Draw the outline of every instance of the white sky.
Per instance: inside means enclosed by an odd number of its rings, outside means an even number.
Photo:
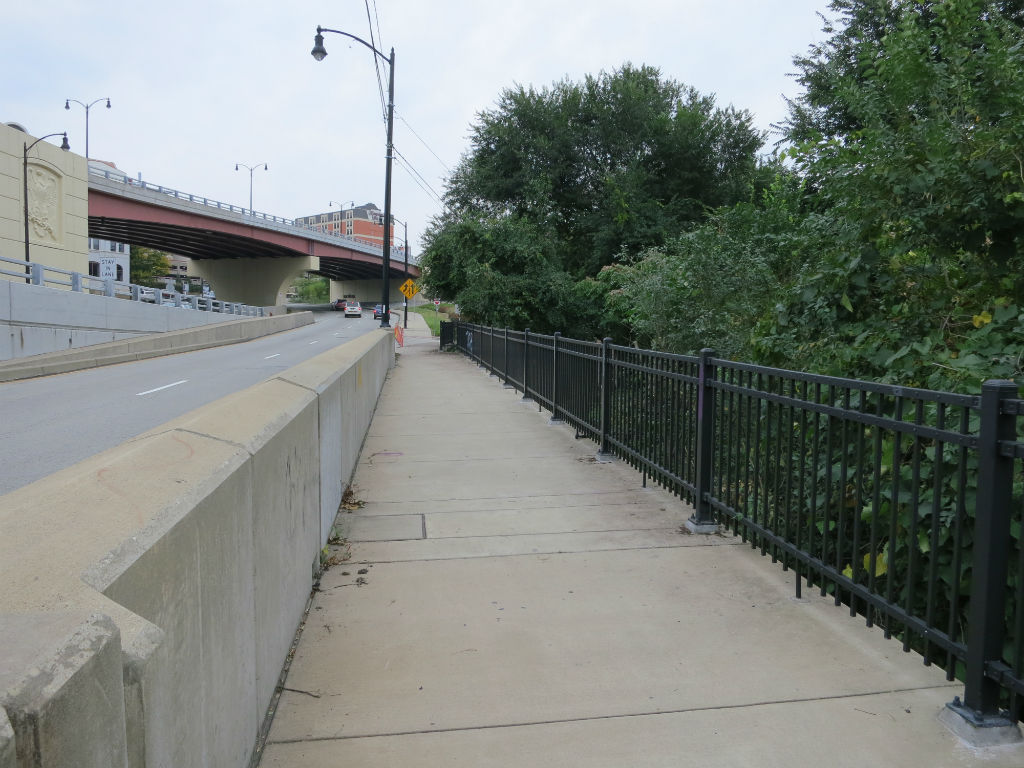
[[[330,210],[329,201],[383,204],[385,129],[371,51],[339,35],[325,34],[326,59],[318,64],[310,55],[317,24],[370,39],[365,0],[175,0],[49,0],[8,4],[0,30],[0,122],[18,121],[36,136],[66,129],[73,151],[85,155],[85,112],[78,104],[65,111],[67,97],[87,103],[109,95],[113,108],[98,104],[90,109],[89,153],[149,182],[248,207],[250,173],[234,164],[269,164],[252,175],[254,209],[290,218]],[[393,214],[407,223],[414,254],[420,251],[420,234],[442,205],[414,181],[410,166],[441,196],[445,178],[468,147],[469,128],[480,111],[492,108],[502,90],[521,84],[540,88],[567,77],[576,80],[629,63],[657,66],[665,76],[717,96],[718,103],[751,110],[760,129],[785,116],[783,96],[797,95],[791,58],[822,37],[817,11],[826,11],[828,0],[473,0],[370,0],[381,35],[378,50],[396,49],[395,147],[408,162],[394,165]],[[382,81],[386,92],[387,66],[382,61]]]

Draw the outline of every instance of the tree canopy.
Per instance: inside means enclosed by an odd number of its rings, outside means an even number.
[[[170,260],[168,254],[158,250],[132,245],[130,249],[130,281],[136,284],[154,287],[162,287],[165,277],[170,273]]]
[[[745,110],[716,108],[714,99],[662,77],[656,68],[634,66],[537,91],[519,87],[507,90],[473,128],[473,143],[447,187],[447,210],[428,231],[424,277],[440,294],[463,305],[471,319],[593,338],[604,335],[681,353],[710,346],[731,357],[784,367],[942,389],[975,391],[983,378],[1024,378],[1024,0],[832,0],[824,29],[827,38],[793,60],[801,93],[790,100],[777,159],[758,161],[761,140]]]
[[[801,193],[765,196],[754,208],[723,208],[700,230],[609,276],[619,292],[633,297],[653,270],[671,274],[692,293],[694,311],[708,313],[702,345],[719,347],[745,359],[792,368],[933,387],[975,390],[983,378],[1020,377],[1024,346],[1022,236],[1024,209],[1024,48],[1021,3],[978,0],[834,0],[827,40],[794,59],[803,94],[790,101],[790,116],[780,127],[789,144],[784,154],[791,167],[779,176],[793,175]],[[760,282],[749,291],[722,295],[717,307],[705,301],[714,294],[716,275],[730,276],[729,265],[747,264]],[[700,348],[689,326],[686,331],[651,336],[682,352]]]
[[[558,317],[538,317],[538,287],[547,286],[570,301],[570,285],[595,275],[622,252],[632,252],[664,242],[667,235],[696,225],[710,209],[746,198],[761,176],[756,154],[763,141],[747,111],[716,107],[714,98],[662,77],[657,69],[626,65],[614,72],[590,76],[580,83],[563,81],[541,90],[519,86],[502,92],[494,109],[481,113],[472,129],[471,148],[451,177],[445,196],[446,210],[428,230],[422,263],[428,285],[479,318],[477,306],[507,306],[510,326],[535,317],[534,326],[551,326]],[[471,232],[478,247],[462,250]],[[475,296],[462,295],[473,281]]]

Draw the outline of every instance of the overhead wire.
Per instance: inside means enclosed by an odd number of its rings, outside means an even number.
[[[382,111],[382,115],[385,123],[387,119],[387,105],[385,97],[380,68],[380,57],[375,54],[373,56],[378,86],[378,90]],[[379,50],[378,45],[381,43],[375,40],[373,22],[370,11],[369,0],[364,0],[364,4],[366,9],[367,14],[371,45],[374,49]],[[376,5],[374,1],[374,13],[376,13]],[[379,22],[377,37],[379,40]]]
[[[423,145],[437,160],[444,169],[450,174],[452,171],[437,154],[413,128],[409,122],[401,114],[397,114],[398,118],[406,125],[413,134]]]
[[[443,199],[427,180],[397,148],[392,144],[392,149],[394,157],[399,160],[398,164],[409,176],[418,187],[436,202],[443,205]],[[376,0],[373,0],[373,10],[371,14],[370,0],[364,0],[367,16],[371,44],[377,51],[383,45]],[[380,57],[375,54],[373,57],[383,118],[386,124],[388,107],[380,64]],[[448,173],[452,173],[449,168],[403,116],[399,115],[399,118]],[[373,29],[376,22],[376,31]]]
[[[418,185],[438,202],[443,203],[441,196],[430,184],[427,180],[397,148],[393,148],[394,154],[401,161],[400,165],[416,180]]]

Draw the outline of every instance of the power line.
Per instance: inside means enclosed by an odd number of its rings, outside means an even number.
[[[403,163],[399,162],[397,165],[408,174],[409,178],[429,197],[440,205],[444,204],[442,200],[434,198],[433,192],[415,177]]]
[[[437,160],[444,169],[450,174],[452,171],[437,154],[413,128],[405,118],[400,113],[398,117],[409,129],[413,134],[427,149]]]
[[[373,56],[378,86],[378,91],[381,104],[383,118],[386,123],[387,117],[387,110],[381,74],[379,57],[376,54]],[[364,0],[364,4],[366,8],[371,44],[373,48],[378,49],[379,42],[375,40],[373,24],[369,4],[369,0]],[[378,25],[378,38],[380,37],[379,32],[379,22]],[[374,7],[376,8],[375,2]]]
[[[393,147],[394,155],[401,160],[400,164],[419,186],[439,203],[443,204],[442,198],[426,179],[415,168],[402,153]]]

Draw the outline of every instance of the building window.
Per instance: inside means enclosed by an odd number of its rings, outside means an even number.
[[[99,263],[95,261],[89,261],[89,275],[93,277],[99,277]]]
[[[109,250],[113,252],[114,251],[116,250],[116,243],[112,241],[110,242],[109,243]]]
[[[122,265],[118,264],[116,267],[116,280],[120,282],[124,280],[124,271]]]

